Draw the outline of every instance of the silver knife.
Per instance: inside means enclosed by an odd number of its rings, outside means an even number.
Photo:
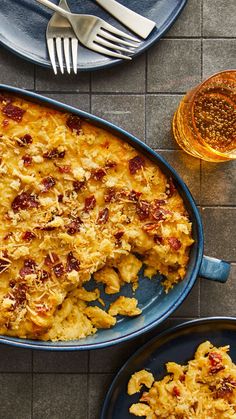
[[[146,39],[152,31],[156,26],[155,22],[146,18],[126,7],[122,5],[116,0],[94,0],[112,15],[123,24],[142,38]]]

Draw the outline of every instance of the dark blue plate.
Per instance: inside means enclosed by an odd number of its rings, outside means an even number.
[[[46,26],[53,12],[38,3],[34,0],[1,0],[0,13],[0,43],[5,46],[13,52],[37,64],[49,67],[51,66],[48,55],[46,46],[45,37]],[[148,48],[166,32],[175,21],[188,0],[120,0],[121,3],[129,7],[135,11],[151,19],[157,23],[157,27],[142,44],[135,55],[138,55]],[[80,46],[78,57],[78,68],[82,71],[99,69],[120,63],[123,60],[114,59],[103,56]],[[113,18],[92,0],[67,0],[72,12],[97,15],[115,26],[124,30],[124,27]],[[59,2],[55,0],[51,0],[55,3]]]
[[[230,345],[230,355],[234,362],[236,362],[236,318],[213,317],[215,318],[200,319],[184,323],[178,326],[172,328],[157,336],[142,347],[130,358],[117,374],[109,390],[104,403],[100,419],[131,419],[135,417],[129,413],[129,408],[132,403],[138,403],[140,392],[133,396],[127,396],[127,384],[131,375],[135,372],[144,369],[149,369],[157,380],[163,378],[166,373],[165,365],[168,361],[172,361],[183,364],[188,362],[188,360],[192,359],[199,344],[209,339],[214,345],[219,346]]]

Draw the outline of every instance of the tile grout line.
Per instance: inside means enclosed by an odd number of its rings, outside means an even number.
[[[89,404],[90,396],[90,351],[88,351],[87,369],[87,419],[89,419],[90,415],[90,402]]]
[[[63,90],[59,92],[60,91],[42,90],[37,90],[37,93],[45,95],[50,94],[60,94],[77,95],[78,93],[82,95],[99,96],[143,96],[145,93],[141,92],[136,92],[132,91],[128,92],[107,92],[103,91],[97,92],[85,92],[65,91]],[[170,95],[168,96],[182,95],[186,93],[186,91],[169,92],[163,91],[155,91],[151,92],[146,92],[147,95],[153,96],[154,95]]]
[[[144,101],[144,139],[145,145],[147,142],[147,64],[148,66],[147,61],[148,61],[147,56],[147,51],[145,54],[145,84]]]
[[[34,371],[33,373],[34,367],[33,369],[34,363],[34,351],[31,351],[31,419],[33,419],[33,410],[34,394]]]

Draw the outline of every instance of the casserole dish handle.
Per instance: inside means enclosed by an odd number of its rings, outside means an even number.
[[[203,256],[203,257],[199,273],[199,276],[208,279],[224,283],[225,282],[226,282],[229,276],[230,270],[230,264],[227,262],[214,258],[206,256]]]

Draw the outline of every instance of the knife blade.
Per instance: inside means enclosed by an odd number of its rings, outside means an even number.
[[[131,30],[144,39],[146,39],[152,31],[156,26],[156,22],[153,21],[141,15],[122,5],[116,0],[95,0],[96,2],[112,15],[124,25],[128,27]]]

